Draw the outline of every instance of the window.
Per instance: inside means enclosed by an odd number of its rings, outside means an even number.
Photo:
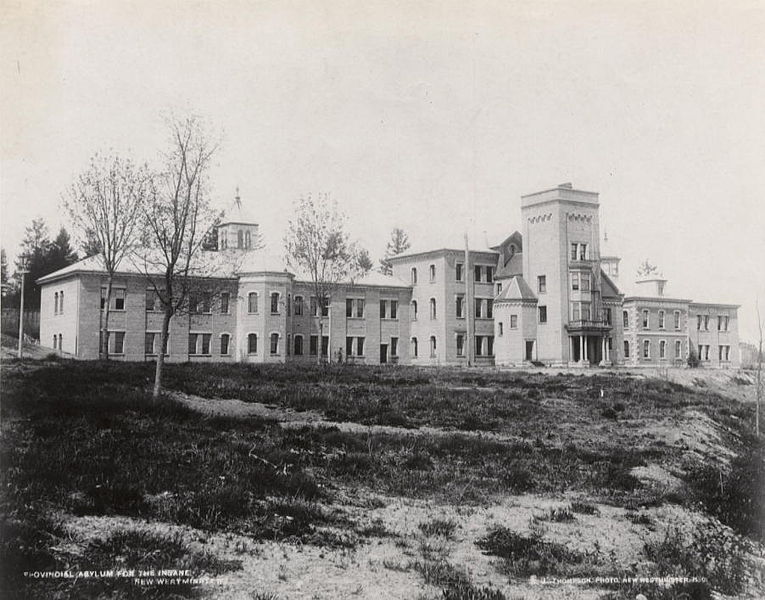
[[[113,290],[114,298],[114,302],[113,309],[120,311],[125,310],[125,301],[126,289],[117,289]]]
[[[353,316],[353,300],[347,297],[346,302],[346,318],[352,318]]]
[[[58,342],[57,334],[56,336],[54,333],[53,338],[53,348],[54,350],[58,348],[57,344]]]
[[[665,312],[664,310],[660,310],[658,314],[658,325],[660,329],[664,329],[665,327]]]
[[[303,335],[295,335],[294,340],[294,356],[303,356]]]
[[[292,305],[291,294],[288,294],[287,297],[286,307],[287,311],[287,316],[291,316],[292,312]]]
[[[463,267],[464,267],[463,263],[462,263],[457,262],[455,266],[456,276],[456,281],[463,281]]]
[[[353,353],[353,337],[347,335],[346,340],[346,355],[347,357],[351,357]]]
[[[258,312],[258,294],[255,292],[250,292],[248,295],[248,313],[253,314]]]
[[[680,359],[682,356],[682,343],[680,340],[676,340],[675,343],[675,359]]]
[[[207,314],[211,314],[212,310],[212,297],[210,292],[203,292],[201,296],[201,312]]]
[[[720,360],[724,362],[728,362],[730,359],[730,347],[729,345],[725,345],[720,347],[721,354],[720,359]],[[59,339],[60,344],[61,343],[61,339]]]
[[[650,358],[650,341],[648,340],[644,340],[643,345],[643,358],[647,359]]]
[[[680,328],[680,311],[676,310],[674,312],[674,328],[677,330],[681,329]]]
[[[220,354],[223,356],[229,355],[230,347],[230,335],[226,333],[222,333],[220,337]]]
[[[346,337],[346,356],[349,357],[353,356],[360,357],[364,357],[364,351],[365,337]],[[355,347],[355,353],[353,352]]]
[[[391,356],[395,357],[398,356],[398,337],[391,337],[390,344],[390,346]]]
[[[109,332],[110,341],[112,341],[112,345],[111,354],[124,354],[124,347],[125,331],[120,331],[116,332]]]
[[[431,335],[430,340],[430,357],[435,359],[436,355],[436,337]]]
[[[303,316],[303,296],[295,296],[294,301],[294,316]]]
[[[245,235],[245,248],[248,249],[251,247],[251,232],[246,230]]]
[[[364,314],[365,299],[356,299],[356,317],[359,318],[363,318]]]
[[[309,339],[309,354],[312,356],[316,356],[318,352],[318,335],[311,335]]]
[[[704,359],[705,361],[709,361],[709,353],[710,347],[709,345],[705,345],[704,348]]]
[[[591,318],[591,313],[590,309],[591,305],[589,302],[581,302],[581,317],[583,321],[589,321]]]
[[[310,313],[313,317],[318,315],[318,304],[317,300],[315,296],[310,297]]]
[[[581,273],[580,280],[581,278],[581,291],[590,291],[591,288],[590,283],[591,279],[590,278],[590,274],[588,273]]]
[[[155,338],[159,335],[154,332],[145,332],[145,354],[150,355],[156,354],[155,345]]]
[[[464,295],[457,295],[455,298],[455,302],[456,318],[464,318]]]
[[[538,307],[538,313],[539,323],[546,323],[547,321],[547,310],[546,306],[542,306]]]
[[[704,330],[707,331],[709,330],[709,315],[704,315]]]
[[[431,264],[429,267],[430,282],[434,282],[436,279],[436,269],[435,265]]]
[[[203,333],[201,337],[202,345],[201,355],[211,355],[211,333]]]
[[[575,272],[576,273],[572,273],[572,290],[577,292],[580,288],[580,278],[579,273]]]
[[[627,310],[623,311],[623,328],[628,330],[629,326],[629,314]]]
[[[544,275],[540,275],[537,277],[538,283],[538,292],[541,294],[546,293],[546,276]]]
[[[493,318],[493,299],[487,299],[486,302],[486,306],[487,308],[486,313],[486,317],[490,319]]]
[[[642,328],[645,329],[649,329],[650,324],[649,311],[648,309],[644,309],[642,312]]]
[[[482,312],[483,300],[479,298],[474,299],[475,311],[475,318],[480,318],[483,316]]]
[[[729,316],[724,316],[723,319],[723,331],[726,331],[726,333],[729,329]]]
[[[494,337],[492,336],[486,336],[486,354],[489,356],[493,356],[494,354],[493,346],[494,342]]]
[[[412,314],[412,320],[417,320],[418,304],[416,300],[412,300],[411,302]]]
[[[272,333],[270,336],[270,355],[277,355],[279,352],[279,333]]]
[[[477,265],[474,268],[474,281],[477,282],[481,282],[481,266]]]
[[[220,310],[221,314],[228,314],[229,312],[230,292],[222,292],[220,298]]]
[[[582,244],[579,244],[579,260],[587,260],[588,256],[588,245],[584,243],[580,243]]]
[[[257,349],[258,343],[257,334],[251,332],[248,336],[248,354],[257,354]]]
[[[322,336],[321,347],[321,352],[323,357],[327,357],[328,355],[329,343],[329,337],[327,336]]]
[[[59,304],[58,297],[58,292],[54,293],[54,315],[58,314],[58,308]]]
[[[198,334],[194,333],[190,333],[188,339],[188,352],[191,356],[197,354],[197,342]]]
[[[479,357],[483,355],[483,342],[484,336],[476,335],[475,338],[475,356]]]
[[[576,243],[571,243],[571,260],[573,261],[577,260],[578,254],[578,244]]]
[[[435,298],[431,298],[429,302],[430,306],[430,319],[434,321],[437,317],[436,306],[436,302]]]
[[[493,280],[493,267],[489,266],[485,267],[486,276],[485,281],[488,282],[492,282]]]
[[[607,307],[605,308],[604,309],[604,317],[606,325],[611,325],[612,323],[612,315],[611,308]]]
[[[464,356],[464,334],[456,334],[456,356],[460,357]]]
[[[379,304],[380,306],[380,311],[379,309],[381,319],[385,319],[386,318],[387,308],[387,301],[385,300],[380,300]]]
[[[346,318],[363,318],[364,314],[364,299],[359,298],[355,299],[348,298],[346,301]],[[355,305],[355,311],[353,310]]]
[[[417,284],[417,269],[413,266],[411,269],[411,283],[413,284]]]
[[[661,359],[665,359],[666,357],[666,342],[665,340],[661,340],[659,344],[659,358]]]
[[[62,334],[59,333],[58,336],[58,344],[59,350],[63,351],[63,339]]]
[[[499,323],[498,321],[498,334],[499,336],[503,336],[504,329],[503,324],[504,323],[500,321]]]
[[[499,281],[496,285],[496,295],[499,295],[502,291],[502,283],[500,282]]]
[[[630,346],[629,341],[625,340],[624,343],[624,357],[629,359],[630,355]]]
[[[397,313],[398,301],[396,300],[391,300],[390,303],[390,318],[393,319],[397,319]]]
[[[513,313],[510,317],[510,329],[514,329],[513,330],[518,328],[518,315]]]
[[[59,313],[63,315],[64,309],[64,291],[62,290],[59,295]]]
[[[416,337],[412,337],[411,340],[411,351],[412,357],[417,358],[418,356],[418,341]]]
[[[585,243],[571,243],[571,261],[582,260],[588,260],[588,245]]]
[[[279,300],[280,294],[277,292],[272,292],[270,296],[270,308],[271,314],[279,314]]]

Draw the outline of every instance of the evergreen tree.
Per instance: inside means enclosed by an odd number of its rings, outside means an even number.
[[[386,247],[385,257],[380,260],[380,272],[387,275],[392,275],[393,270],[389,259],[393,257],[404,253],[410,247],[410,243],[407,235],[402,228],[395,227],[391,233],[391,237]]]
[[[2,291],[2,296],[3,304],[5,304],[7,298],[13,293],[12,284],[9,280],[7,258],[4,247],[0,251],[0,288]]]

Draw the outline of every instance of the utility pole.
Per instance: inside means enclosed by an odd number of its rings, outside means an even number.
[[[759,308],[759,303],[757,300],[756,307],[759,332],[758,359],[756,394],[756,410],[755,423],[756,435],[759,439],[760,433],[760,408],[762,392],[761,385],[762,357],[762,344],[763,342],[762,321]]]
[[[18,352],[18,358],[22,360],[23,354],[23,342],[24,320],[24,297],[25,279],[25,275],[29,272],[26,268],[22,268],[21,272],[21,293],[20,300],[19,323]]]

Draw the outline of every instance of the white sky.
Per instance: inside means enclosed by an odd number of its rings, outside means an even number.
[[[60,196],[95,151],[111,148],[151,160],[162,146],[162,112],[191,110],[210,119],[224,134],[212,179],[219,204],[228,204],[237,185],[269,242],[280,251],[291,202],[305,192],[329,191],[348,215],[351,231],[376,258],[382,254],[391,228],[401,226],[409,233],[414,249],[462,245],[462,232],[468,227],[475,246],[498,242],[520,225],[520,195],[570,181],[578,188],[601,192],[601,215],[614,251],[622,256],[623,280],[647,257],[668,276],[671,294],[698,300],[739,302],[742,339],[755,339],[754,303],[758,293],[765,313],[765,4],[759,1],[433,2],[360,1],[202,2],[190,0],[70,1],[0,0],[0,208],[2,244],[13,258],[26,226],[35,216],[44,216],[54,234],[62,223]]]

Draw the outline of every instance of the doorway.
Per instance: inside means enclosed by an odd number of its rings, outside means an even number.
[[[534,342],[533,340],[531,341],[526,341],[525,344],[525,360],[528,361],[532,361],[533,359],[533,354]]]

